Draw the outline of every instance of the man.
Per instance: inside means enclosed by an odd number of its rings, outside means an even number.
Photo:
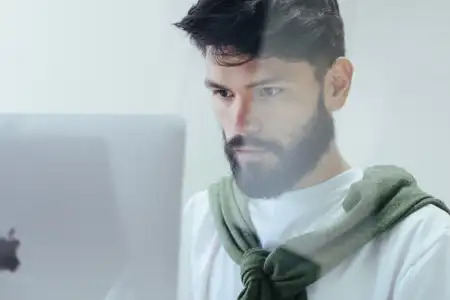
[[[391,166],[362,169],[351,167],[342,156],[336,144],[332,114],[344,107],[352,83],[353,66],[345,56],[344,29],[336,0],[200,0],[176,26],[186,32],[206,59],[206,87],[210,90],[214,111],[222,129],[226,155],[233,175],[195,195],[188,202],[184,214],[189,268],[188,290],[182,295],[182,299],[205,300],[239,299],[246,300],[304,299],[315,300],[379,300],[450,299],[450,224],[449,211],[443,203],[420,190],[412,177],[404,170]]]

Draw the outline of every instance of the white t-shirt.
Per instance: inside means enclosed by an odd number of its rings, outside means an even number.
[[[389,232],[367,244],[363,248],[308,288],[307,292],[309,300],[439,300],[450,300],[450,215],[433,206],[428,206],[411,215]],[[180,300],[235,300],[242,289],[240,278],[240,268],[230,259],[220,243],[209,208],[207,190],[193,196],[188,202],[184,210],[183,256],[180,283]],[[331,224],[344,213],[341,205],[351,184],[362,179],[363,171],[359,169],[353,169],[321,184],[305,189],[287,193],[275,199],[255,199],[250,202],[250,214],[263,247],[270,250],[278,246],[291,237],[319,229]]]

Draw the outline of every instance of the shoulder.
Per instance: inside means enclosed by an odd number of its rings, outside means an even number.
[[[181,249],[179,267],[180,295],[187,299],[191,299],[196,292],[194,289],[195,283],[198,280],[202,264],[205,260],[205,253],[209,246],[213,244],[214,240],[215,230],[211,214],[209,212],[209,199],[207,190],[196,193],[187,200],[183,209],[182,217],[181,240]]]
[[[184,207],[183,212],[183,218],[192,222],[197,221],[194,223],[199,224],[209,215],[210,208],[209,210],[209,196],[207,190],[203,190],[195,194],[188,199]],[[196,225],[192,224],[190,225]]]
[[[222,193],[224,189],[228,191],[228,186],[231,181],[231,177],[226,176],[215,182],[214,182],[206,189],[195,194],[188,199],[183,211],[183,219],[190,223],[188,226],[194,234],[193,239],[209,239],[213,237],[215,232],[215,227],[210,204],[210,194]]]
[[[209,197],[207,189],[197,193],[190,197],[186,203],[183,210],[183,234],[189,241],[190,252],[194,255],[197,253],[202,253],[214,239],[215,233],[215,228],[214,221],[210,212]]]
[[[450,277],[450,215],[446,212],[432,205],[429,205],[419,210],[406,219],[398,227],[393,233],[394,245],[398,244],[398,254],[397,258],[400,263],[396,278],[394,292],[394,299],[407,299],[411,300],[428,299],[449,299],[450,295],[450,288],[448,284]]]
[[[402,234],[401,238],[412,243],[418,242],[423,245],[432,244],[442,239],[447,240],[450,236],[450,216],[448,213],[434,205],[428,205],[412,214],[399,224],[396,230],[397,234]]]
[[[438,257],[441,254],[450,255],[450,215],[443,210],[433,205],[429,205],[420,209],[408,217],[399,224],[382,239],[388,253],[402,259],[402,269],[407,270],[417,264],[424,259],[431,259],[430,255]]]

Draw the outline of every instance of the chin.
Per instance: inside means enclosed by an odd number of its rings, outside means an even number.
[[[262,199],[275,198],[283,194],[286,190],[282,188],[282,189],[265,184],[253,182],[252,183],[248,182],[237,181],[237,184],[241,192],[248,197],[254,199]]]

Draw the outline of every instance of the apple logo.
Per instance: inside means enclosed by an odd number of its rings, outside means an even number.
[[[9,232],[6,238],[0,236],[0,271],[6,271],[15,272],[19,266],[20,262],[17,256],[17,250],[20,245],[19,240],[14,237],[15,233],[14,227]]]

